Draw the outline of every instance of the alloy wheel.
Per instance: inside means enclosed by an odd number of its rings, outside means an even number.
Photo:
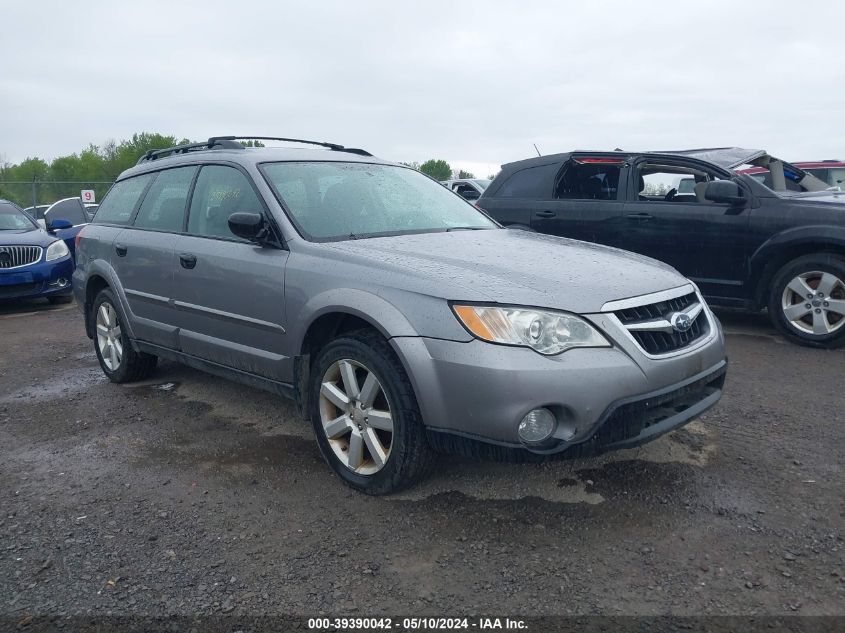
[[[333,363],[326,372],[322,380],[320,389],[319,408],[322,427],[329,444],[338,460],[356,474],[371,475],[381,470],[389,459],[392,445],[394,428],[391,408],[383,387],[374,373],[359,362],[349,359],[342,359]]]
[[[782,307],[784,315],[792,327],[806,334],[819,335],[830,335],[845,326],[845,282],[832,272],[812,271],[797,276],[785,287],[782,297]]]
[[[115,371],[119,368],[123,354],[123,346],[121,336],[121,330],[115,309],[109,302],[103,302],[97,311],[96,326],[97,345],[104,364],[111,371]]]

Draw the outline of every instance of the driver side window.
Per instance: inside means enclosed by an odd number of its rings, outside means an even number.
[[[708,182],[723,179],[712,172],[697,168],[655,163],[641,163],[636,167],[635,176],[636,195],[640,201],[660,202],[712,204],[705,196],[705,189]]]
[[[244,174],[237,169],[231,167],[218,165],[208,165],[203,167],[197,180],[191,202],[188,225],[188,233],[196,236],[215,237],[243,241],[231,232],[228,225],[228,217],[236,212],[261,213],[263,208],[250,182]]]

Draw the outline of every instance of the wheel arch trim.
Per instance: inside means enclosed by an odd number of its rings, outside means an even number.
[[[772,236],[757,248],[750,258],[750,279],[754,303],[758,306],[764,305],[768,299],[768,284],[780,268],[790,260],[805,255],[827,252],[831,249],[845,251],[845,227],[833,225],[812,225],[789,229]],[[779,255],[794,250],[804,251],[782,261]]]
[[[102,260],[95,260],[88,263],[86,267],[85,288],[85,295],[87,298],[88,287],[92,280],[99,277],[105,280],[107,286],[116,296],[118,305],[114,306],[119,313],[123,326],[126,330],[131,340],[135,339],[134,331],[132,325],[132,320],[127,317],[131,312],[129,308],[124,288],[120,282],[116,273],[110,264]],[[86,302],[85,310],[86,312],[86,329],[90,327],[90,315],[88,312],[89,307]]]

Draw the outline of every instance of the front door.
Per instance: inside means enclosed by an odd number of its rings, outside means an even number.
[[[260,246],[237,237],[228,229],[228,217],[235,212],[267,213],[248,175],[233,166],[208,165],[203,167],[196,182],[188,217],[187,232],[176,239],[174,253],[174,296],[179,332],[179,346],[184,353],[231,368],[277,380],[288,374],[292,354],[286,350],[285,321],[284,276],[288,252],[277,248]]]
[[[744,281],[747,277],[747,228],[750,216],[750,198],[746,208],[711,202],[704,198],[704,189],[709,181],[730,176],[699,164],[671,158],[649,157],[634,161],[628,172],[628,199],[623,210],[625,226],[621,247],[666,262],[698,283],[704,294],[711,297],[734,298],[745,296]],[[693,193],[686,193],[686,179],[694,178]]]

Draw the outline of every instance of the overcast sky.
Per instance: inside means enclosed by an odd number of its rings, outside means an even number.
[[[140,131],[154,131],[194,139],[230,133],[301,137],[359,146],[387,159],[406,161],[442,158],[486,176],[503,163],[533,155],[535,142],[544,154],[573,149],[665,149],[733,145],[764,148],[788,160],[845,158],[845,65],[843,61],[843,15],[838,3],[824,2],[435,2],[307,1],[98,2],[30,0],[3,4],[0,83],[0,159],[15,163],[33,154],[49,159]]]

